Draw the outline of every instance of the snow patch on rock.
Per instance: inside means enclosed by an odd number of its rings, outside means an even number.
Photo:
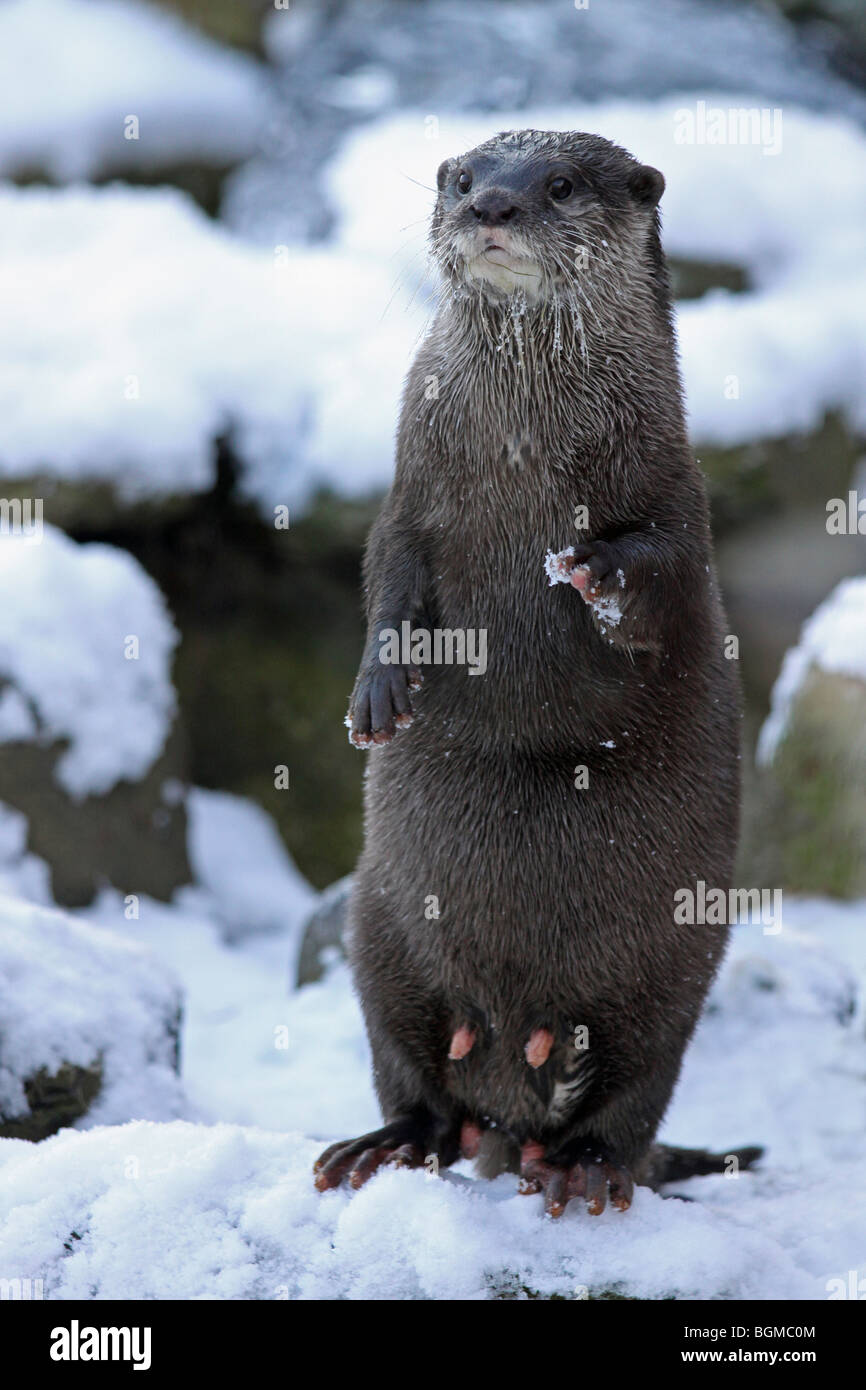
[[[56,766],[56,778],[70,795],[77,797],[105,793],[122,778],[136,780],[145,774],[163,749],[175,708],[170,666],[177,635],[158,587],[127,552],[102,544],[77,544],[60,531],[46,525],[38,541],[21,535],[0,538],[0,682],[7,682],[0,713],[0,742],[32,738],[34,721],[42,741],[69,740]]]

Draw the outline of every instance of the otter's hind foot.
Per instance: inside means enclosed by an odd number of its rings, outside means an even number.
[[[350,1141],[341,1141],[331,1145],[321,1154],[314,1166],[316,1188],[322,1192],[338,1186],[347,1175],[352,1188],[359,1188],[383,1165],[414,1168],[424,1166],[426,1152],[416,1125],[411,1118],[397,1121]]]
[[[553,1163],[545,1159],[543,1145],[533,1143],[523,1145],[521,1153],[521,1179],[520,1190],[523,1194],[544,1193],[546,1214],[554,1218],[561,1216],[571,1198],[583,1198],[590,1215],[599,1215],[604,1211],[609,1197],[611,1205],[624,1212],[631,1204],[635,1183],[629,1171],[598,1154],[588,1153],[572,1164]]]

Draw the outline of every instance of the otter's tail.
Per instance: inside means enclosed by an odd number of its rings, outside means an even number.
[[[642,1167],[639,1182],[656,1190],[668,1183],[680,1181],[696,1176],[749,1169],[765,1153],[762,1147],[752,1146],[715,1153],[700,1149],[687,1149],[661,1144],[654,1144]]]
[[[714,1153],[700,1149],[685,1149],[663,1144],[654,1144],[646,1158],[635,1173],[635,1181],[656,1191],[668,1183],[682,1181],[691,1177],[731,1171],[733,1160],[733,1171],[748,1169],[763,1156],[764,1148],[753,1146]],[[482,1136],[481,1145],[476,1163],[477,1170],[482,1177],[493,1178],[503,1172],[519,1172],[520,1164],[519,1149],[515,1142],[499,1131],[485,1131]]]

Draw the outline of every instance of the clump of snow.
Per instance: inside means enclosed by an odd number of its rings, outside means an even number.
[[[0,8],[0,83],[4,96],[0,112],[0,173],[6,176],[38,170],[59,181],[86,178],[110,170],[152,168],[189,161],[226,165],[254,151],[268,112],[266,70],[253,59],[219,45],[157,6],[130,0],[7,0]],[[128,138],[129,117],[138,119],[137,138]]]
[[[45,861],[27,850],[28,822],[24,814],[4,803],[0,803],[0,894],[45,906],[53,906],[51,887],[51,872]]]
[[[759,734],[756,753],[758,761],[765,765],[771,763],[785,734],[793,705],[810,669],[834,672],[866,682],[866,577],[856,577],[842,581],[804,624],[798,644],[787,652],[771,694],[771,710]]]
[[[192,788],[187,799],[189,860],[196,880],[210,896],[213,915],[223,924],[229,941],[250,932],[297,928],[316,900],[316,894],[294,866],[270,816],[255,803],[228,793]],[[280,947],[285,951],[285,936]]]
[[[553,586],[558,583],[570,584],[572,575],[575,565],[573,548],[567,548],[555,554],[550,550],[546,551],[544,565],[549,587]]]
[[[73,797],[104,793],[123,777],[135,780],[147,771],[163,748],[176,704],[170,677],[170,663],[177,636],[158,588],[128,553],[102,544],[78,545],[60,531],[46,525],[38,539],[22,535],[5,535],[0,542],[0,678],[15,694],[4,696],[0,741],[34,737],[34,723],[42,741],[70,740],[56,767],[57,780]]]
[[[145,949],[117,935],[73,920],[70,916],[2,896],[0,904],[0,1112],[9,1119],[28,1114],[23,1082],[43,1068],[53,1075],[63,1063],[86,1067],[101,1062],[104,1084],[87,1119],[89,1123],[121,1122],[133,1116],[146,1117],[181,1113],[181,1094],[173,1063],[180,994],[172,976]]]

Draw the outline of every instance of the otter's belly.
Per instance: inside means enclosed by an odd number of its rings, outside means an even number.
[[[674,737],[635,756],[620,747],[539,753],[507,747],[467,746],[419,723],[370,756],[366,795],[367,837],[359,873],[370,884],[419,974],[449,997],[465,997],[495,1018],[519,1013],[538,1000],[570,1010],[576,1000],[621,995],[621,978],[631,978],[649,995],[676,959],[677,972],[700,967],[704,946],[700,930],[674,922],[675,892],[699,880],[727,887],[736,836],[736,777],[719,768],[719,749],[711,746],[678,748]],[[666,772],[661,776],[655,752],[663,753]],[[375,937],[377,923],[358,925]]]

